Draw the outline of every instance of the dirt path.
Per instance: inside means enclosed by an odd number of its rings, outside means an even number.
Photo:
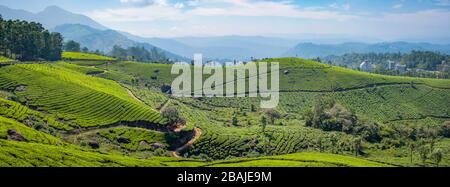
[[[135,96],[133,92],[130,90],[126,88],[125,88],[129,96],[131,97],[137,101],[141,103],[145,104],[142,100]]]
[[[181,158],[183,157],[179,156],[179,152],[180,152],[192,146],[195,142],[195,141],[199,139],[202,133],[201,129],[196,127],[194,129],[194,135],[192,139],[187,142],[187,143],[182,146],[178,148],[174,151],[170,152],[170,155],[177,158]]]
[[[157,110],[161,111],[162,110],[168,106],[170,102],[170,99],[167,99],[164,103],[157,108]]]
[[[177,124],[176,128],[174,129],[173,130],[173,131],[178,133],[179,132],[180,132],[187,127],[186,126],[186,125],[181,124]]]

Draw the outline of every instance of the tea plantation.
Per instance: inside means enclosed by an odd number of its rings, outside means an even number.
[[[280,62],[280,105],[275,109],[270,111],[259,108],[260,98],[177,98],[167,94],[167,87],[177,75],[171,75],[171,65],[116,61],[112,59],[103,59],[84,54],[65,53],[66,62],[33,63],[10,65],[0,67],[0,166],[205,166],[212,167],[235,166],[247,167],[256,166],[292,166],[296,167],[315,166],[335,167],[372,166],[376,167],[395,166],[450,166],[450,141],[448,135],[450,116],[450,80],[386,76],[366,73],[295,58],[265,59],[269,62]],[[175,127],[164,112],[174,108],[180,118]]]

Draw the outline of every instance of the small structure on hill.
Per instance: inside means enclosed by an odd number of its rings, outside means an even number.
[[[399,72],[399,73],[403,73],[406,72],[407,68],[406,69],[406,65],[398,64],[395,65],[395,70]]]
[[[360,65],[359,67],[361,71],[371,71],[372,67],[371,69],[371,64],[367,61],[363,61]]]
[[[396,62],[389,60],[388,61],[388,70],[395,70]]]

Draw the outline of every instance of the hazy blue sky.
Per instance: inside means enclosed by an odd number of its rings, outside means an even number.
[[[13,8],[22,9],[37,12],[50,5],[56,5],[70,11],[86,15],[111,28],[145,36],[161,36],[165,37],[180,36],[243,35],[261,35],[306,33],[348,35],[361,36],[389,40],[428,38],[450,38],[450,0],[294,0],[158,0],[0,0],[0,4]]]

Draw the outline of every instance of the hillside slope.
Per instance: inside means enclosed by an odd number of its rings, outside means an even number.
[[[19,101],[40,111],[44,111],[56,116],[59,120],[69,124],[74,127],[87,127],[109,125],[121,122],[137,122],[141,121],[149,123],[160,124],[165,123],[158,113],[149,107],[138,102],[128,95],[125,89],[115,82],[89,76],[83,73],[73,65],[62,63],[55,64],[22,64],[4,67],[0,69],[0,88],[13,92],[17,95]]]
[[[280,103],[276,109],[280,117],[268,122],[265,128],[261,128],[261,117],[268,112],[258,107],[262,98],[175,98],[162,91],[165,85],[169,85],[177,75],[171,75],[171,65],[115,61],[108,63],[74,61],[38,64],[19,64],[0,67],[0,117],[4,121],[1,139],[8,139],[8,130],[13,129],[22,134],[29,142],[1,140],[3,165],[46,166],[135,166],[140,163],[144,166],[342,166],[422,166],[435,164],[432,160],[420,161],[419,151],[414,151],[411,159],[408,145],[413,142],[418,146],[426,145],[443,151],[441,166],[450,166],[450,139],[433,130],[444,127],[443,122],[450,120],[450,80],[397,77],[372,74],[326,65],[304,59],[280,58],[281,59],[265,59],[270,62],[280,62]],[[316,110],[319,101],[333,100],[333,109],[326,108],[323,116],[338,114],[353,117],[345,122],[357,131],[351,132],[343,130],[326,130],[307,125],[308,111]],[[168,124],[160,115],[160,111],[173,106],[187,122],[176,131],[167,129]],[[42,133],[59,139],[64,147],[52,138],[44,139]],[[11,157],[27,151],[30,161],[26,161],[25,156]],[[47,162],[42,158],[49,157],[46,152],[57,155]],[[67,156],[70,162],[60,159],[61,154]],[[77,162],[75,158],[84,154],[88,155]],[[338,119],[331,119],[328,124],[337,124]],[[183,159],[168,158],[175,155]]]
[[[170,85],[176,75],[170,75],[171,65],[136,63],[132,62],[116,63],[108,66],[108,72],[104,77],[123,83],[130,82],[124,77],[111,75],[117,74],[130,76],[140,81],[132,85],[134,94],[148,104],[156,107],[170,100],[169,106],[177,107],[186,119],[189,127],[198,127],[202,129],[202,135],[185,154],[194,157],[199,156],[220,159],[247,156],[284,154],[302,151],[321,150],[347,154],[353,152],[352,141],[359,136],[338,132],[331,132],[305,127],[305,111],[310,110],[320,98],[331,98],[347,110],[352,111],[362,123],[377,123],[382,132],[383,143],[395,150],[396,154],[404,154],[406,142],[396,134],[402,132],[400,127],[409,126],[418,129],[432,126],[439,127],[446,121],[450,120],[450,80],[386,76],[368,73],[322,64],[307,60],[293,58],[267,59],[267,61],[280,61],[280,103],[277,109],[283,117],[273,125],[268,125],[263,136],[260,131],[259,121],[262,110],[258,108],[261,98],[210,98],[206,97],[198,99],[188,98],[170,98],[159,90],[162,85]],[[379,151],[368,156],[375,159],[386,159],[388,152]],[[397,159],[394,163],[400,162],[405,165],[420,164],[417,159],[414,164],[408,162],[408,156]],[[443,149],[447,152],[443,162],[448,163],[449,159],[448,148]],[[445,147],[449,142],[445,139],[439,141]],[[237,125],[232,124],[233,116],[237,116]],[[366,142],[365,147],[377,146],[372,143]],[[377,148],[369,148],[368,153]]]

